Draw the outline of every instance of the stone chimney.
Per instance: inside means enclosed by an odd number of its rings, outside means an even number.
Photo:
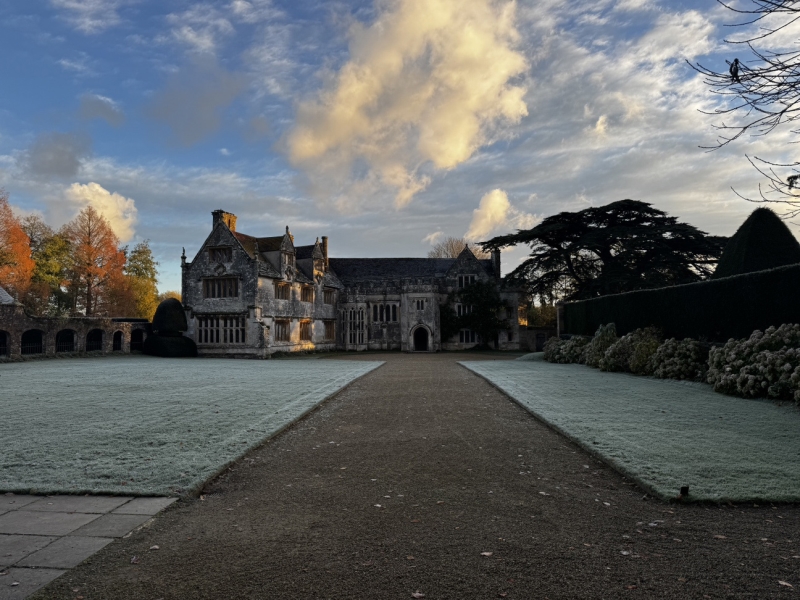
[[[212,230],[220,222],[224,223],[232,232],[236,232],[236,225],[237,217],[233,214],[219,209],[212,212]]]
[[[321,236],[322,243],[321,247],[325,263],[326,270],[329,266],[328,255],[328,236]]]
[[[493,266],[495,273],[495,277],[499,282],[501,278],[501,250],[498,248],[491,251],[491,258]]]

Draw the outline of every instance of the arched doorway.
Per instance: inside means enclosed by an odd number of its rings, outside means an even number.
[[[413,335],[414,347],[414,351],[419,352],[425,352],[429,351],[429,337],[428,330],[424,327],[420,326],[414,330]]]
[[[131,332],[130,349],[132,351],[137,351],[141,352],[143,349],[143,345],[145,337],[145,332],[141,329],[136,329]]]
[[[113,336],[113,351],[122,351],[123,337],[123,331],[116,331]]]
[[[87,334],[86,341],[86,352],[101,351],[103,346],[103,331],[99,329],[93,329]]]
[[[43,332],[39,330],[29,330],[24,332],[21,338],[21,354],[26,355],[39,354],[43,354]]]
[[[75,332],[72,330],[62,330],[57,333],[56,338],[56,352],[75,352]]]

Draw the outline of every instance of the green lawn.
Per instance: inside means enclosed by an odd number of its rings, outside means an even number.
[[[49,360],[0,364],[0,492],[75,493],[103,493],[133,495],[176,495],[195,490],[222,468],[310,410],[351,381],[380,366],[382,362],[300,360],[266,361],[207,359],[164,359],[142,356]]]
[[[538,360],[462,362],[463,366],[482,376],[501,389],[536,416],[664,499],[675,497],[683,485],[690,485],[690,499],[716,501],[763,501],[800,502],[800,410],[792,405],[779,406],[768,401],[743,399],[714,393],[709,385],[603,372],[581,365],[560,365]]]

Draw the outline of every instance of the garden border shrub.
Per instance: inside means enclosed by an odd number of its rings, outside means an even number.
[[[747,338],[756,330],[764,330],[770,326],[800,322],[800,263],[783,267],[683,285],[610,295],[593,299],[564,303],[564,333],[579,335],[592,335],[600,325],[615,322],[617,335],[623,335],[639,328],[658,327],[667,338],[701,338],[723,342],[731,338]]]

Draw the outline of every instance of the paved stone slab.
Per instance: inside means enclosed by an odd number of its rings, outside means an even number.
[[[47,512],[19,510],[9,512],[0,516],[0,533],[10,534],[53,535],[59,536],[67,534],[99,517],[98,514]]]
[[[58,538],[47,536],[19,535],[10,535],[0,534],[0,567],[13,565],[30,554],[43,548]]]
[[[111,542],[113,538],[92,537],[84,536],[67,536],[57,540],[41,550],[34,553],[17,563],[17,566],[68,569],[76,566]]]
[[[33,495],[20,495],[8,493],[0,496],[0,510],[12,510],[21,508],[26,505],[41,499],[43,496]]]
[[[0,600],[22,600],[30,595],[37,590],[55,579],[65,572],[65,570],[47,569],[11,568],[3,571],[6,575],[0,577]]]
[[[26,510],[37,511],[69,512],[88,513],[107,513],[131,500],[132,497],[57,495],[44,497],[26,506]]]
[[[154,515],[175,502],[178,498],[156,497],[142,497],[136,498],[116,509],[112,511],[115,514]]]
[[[122,537],[137,527],[150,519],[151,515],[127,514],[107,514],[76,530],[70,535],[81,536],[114,537]]]

